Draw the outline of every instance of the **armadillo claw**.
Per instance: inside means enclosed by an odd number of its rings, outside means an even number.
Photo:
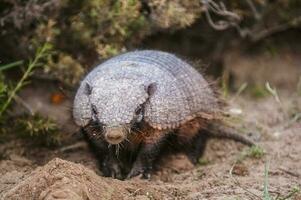
[[[113,159],[106,159],[102,164],[102,172],[105,177],[110,177],[119,179],[123,179],[121,168],[118,162]]]
[[[152,167],[145,165],[147,166],[143,166],[141,162],[136,162],[138,163],[135,163],[133,167],[127,176],[127,179],[130,179],[139,175],[141,175],[141,179],[145,179],[150,180],[151,177]]]
[[[135,163],[133,167],[127,176],[126,180],[127,179],[130,179],[139,175],[143,173],[143,169],[141,163],[139,162],[140,163]]]

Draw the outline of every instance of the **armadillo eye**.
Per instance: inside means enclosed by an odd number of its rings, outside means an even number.
[[[98,113],[97,109],[95,105],[91,105],[92,113],[93,115],[97,115]]]
[[[141,114],[142,110],[142,107],[140,105],[135,111],[136,116],[137,115]]]

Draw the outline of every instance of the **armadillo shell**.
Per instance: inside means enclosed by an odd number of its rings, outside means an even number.
[[[187,63],[172,54],[159,51],[146,50],[142,51],[135,51],[123,54],[112,58],[95,68],[86,78],[91,81],[102,76],[108,76],[107,70],[110,71],[109,75],[114,79],[118,78],[122,79],[135,80],[141,82],[146,86],[153,83],[156,83],[156,90],[150,97],[145,109],[144,120],[153,127],[159,129],[175,128],[187,121],[203,114],[212,114],[218,110],[218,102],[207,82],[200,73],[199,73]]]

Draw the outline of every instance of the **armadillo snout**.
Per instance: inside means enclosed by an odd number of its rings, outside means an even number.
[[[121,127],[111,127],[113,128],[109,128],[106,130],[105,137],[106,141],[110,143],[111,144],[118,144],[122,142],[126,137],[126,134],[123,128]]]

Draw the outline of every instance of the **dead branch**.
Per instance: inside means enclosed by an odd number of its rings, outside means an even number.
[[[212,27],[216,30],[225,30],[236,25],[237,24],[241,21],[241,17],[235,13],[227,10],[226,6],[221,2],[218,4],[211,0],[201,0],[202,4],[203,4],[205,9],[204,9],[207,20],[211,27]],[[217,15],[225,18],[225,20],[219,20],[216,22],[213,21],[211,15],[210,16],[210,11]]]
[[[287,22],[260,30],[259,28],[263,23],[257,23],[250,28],[244,27],[243,29],[240,25],[242,18],[238,14],[231,11],[227,10],[226,6],[221,2],[217,3],[212,0],[200,0],[204,7],[204,10],[207,21],[212,28],[219,31],[225,30],[231,28],[235,28],[239,34],[240,38],[247,38],[253,42],[257,42],[265,38],[277,33],[285,31],[289,29],[297,27],[301,25],[301,15]],[[250,8],[253,14],[255,20],[258,21],[262,19],[262,15],[258,11],[252,0],[246,0],[246,2]],[[222,20],[213,21],[211,13],[223,18]]]

